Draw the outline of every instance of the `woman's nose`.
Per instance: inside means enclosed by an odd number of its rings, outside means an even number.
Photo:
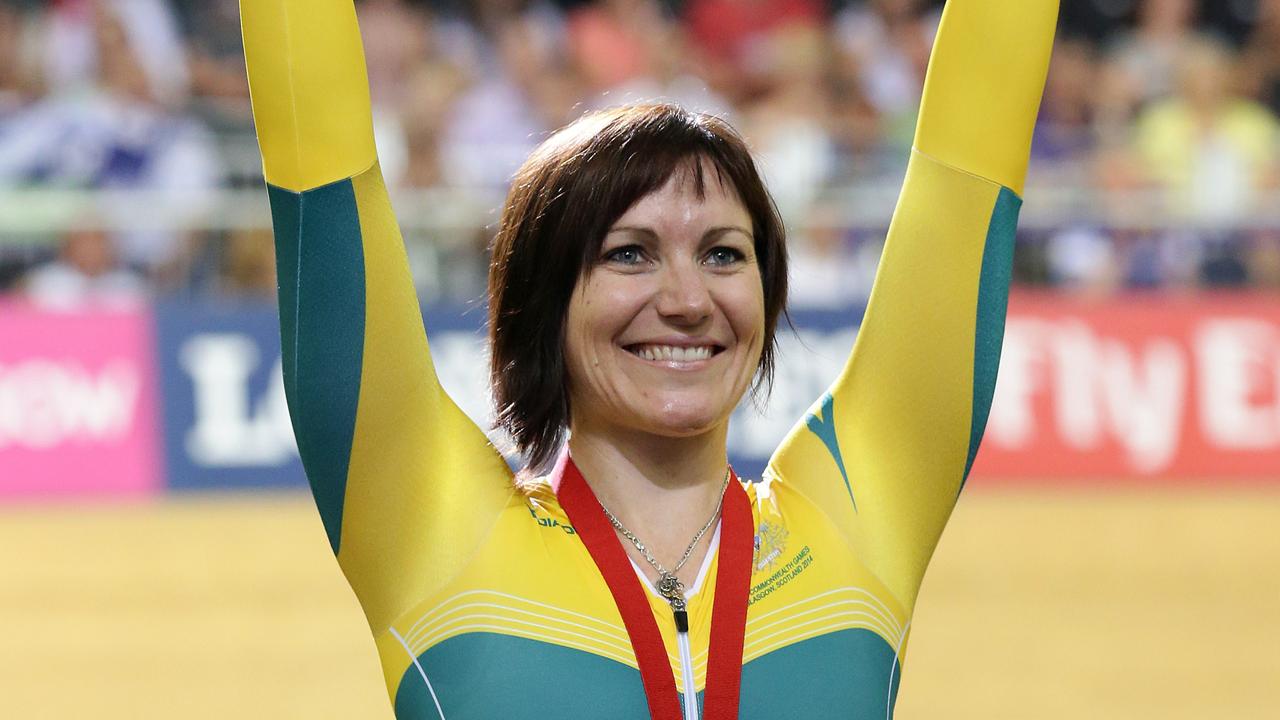
[[[675,263],[666,265],[662,271],[662,280],[657,303],[657,310],[662,316],[688,324],[701,322],[711,315],[713,307],[712,297],[704,275],[695,263]]]

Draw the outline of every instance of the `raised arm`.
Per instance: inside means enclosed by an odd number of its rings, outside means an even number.
[[[993,393],[1003,335],[1014,237],[1034,124],[1044,84],[1057,18],[1058,0],[948,0],[929,66],[913,152],[868,306],[851,358],[835,384],[784,442],[771,461],[771,472],[809,497],[842,528],[869,567],[910,611],[925,568],[966,478],[983,433]]]
[[[450,400],[437,382],[402,241],[377,163],[362,45],[352,0],[241,0],[242,25],[252,100],[275,229],[286,394],[298,445],[328,539],[375,632],[380,632],[415,602],[429,596],[459,571],[510,496],[511,482],[506,465],[481,432]]]

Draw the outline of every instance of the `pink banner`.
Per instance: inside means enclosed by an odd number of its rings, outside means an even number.
[[[150,316],[144,311],[52,313],[14,304],[0,304],[0,498],[98,495],[136,495],[159,490],[160,478],[154,355]]]
[[[1261,295],[1137,295],[1095,299],[1043,294],[1019,294],[1012,297],[996,394],[982,447],[973,471],[975,479],[1082,481],[1280,481],[1280,297]]]

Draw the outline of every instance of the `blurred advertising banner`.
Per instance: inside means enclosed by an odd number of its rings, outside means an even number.
[[[145,310],[83,313],[50,313],[17,304],[0,304],[0,498],[130,495],[147,493],[159,488],[158,427],[151,316]]]
[[[155,309],[164,416],[164,453],[169,487],[179,490],[213,490],[270,487],[303,487],[306,482],[293,434],[283,387],[280,332],[276,307],[265,304],[198,305],[165,303]],[[482,325],[485,312],[457,307],[438,307],[427,310],[432,326],[431,343],[438,374],[460,406],[474,418],[483,419],[487,407]]]
[[[1280,298],[1262,296],[1127,296],[1090,300],[1021,292],[1012,298],[996,397],[973,475],[978,484],[1021,482],[1134,482],[1280,480]],[[283,393],[279,331],[275,307],[264,304],[161,304],[145,312],[69,314],[40,312],[18,305],[0,305],[0,497],[142,493],[164,485],[181,491],[305,485]],[[803,417],[844,365],[863,310],[793,311],[794,332],[782,330],[773,392],[747,398],[736,412],[728,437],[731,462],[743,477],[759,477],[772,450]],[[446,390],[479,425],[490,428],[482,306],[424,307],[436,369]]]
[[[293,437],[283,389],[279,324],[275,307],[266,304],[194,305],[165,303],[155,309],[158,362],[163,392],[165,468],[169,486],[175,489],[226,489],[305,485],[305,479]]]
[[[1019,480],[1133,479],[1164,480],[1280,479],[1280,297],[1259,295],[1135,295],[1095,300],[1065,299],[1059,295],[1019,294],[1012,298],[995,400],[973,475],[980,478]]]

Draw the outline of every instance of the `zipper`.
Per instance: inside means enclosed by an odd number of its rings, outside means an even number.
[[[687,609],[687,600],[683,586],[673,576],[662,577],[656,585],[651,584],[641,567],[632,559],[630,563],[641,582],[647,589],[668,602],[671,608],[676,631],[677,645],[680,656],[681,674],[685,691],[683,699],[683,712],[684,720],[700,720],[694,669],[692,659],[691,642],[689,638],[689,621]],[[698,585],[706,573],[713,555],[709,552],[699,573]],[[711,542],[711,551],[715,550],[719,546],[720,527],[717,527]]]
[[[683,624],[677,621],[677,640],[681,661],[684,691],[684,714],[685,720],[699,720],[698,706],[694,673],[691,652],[691,645],[688,637],[687,618]]]

